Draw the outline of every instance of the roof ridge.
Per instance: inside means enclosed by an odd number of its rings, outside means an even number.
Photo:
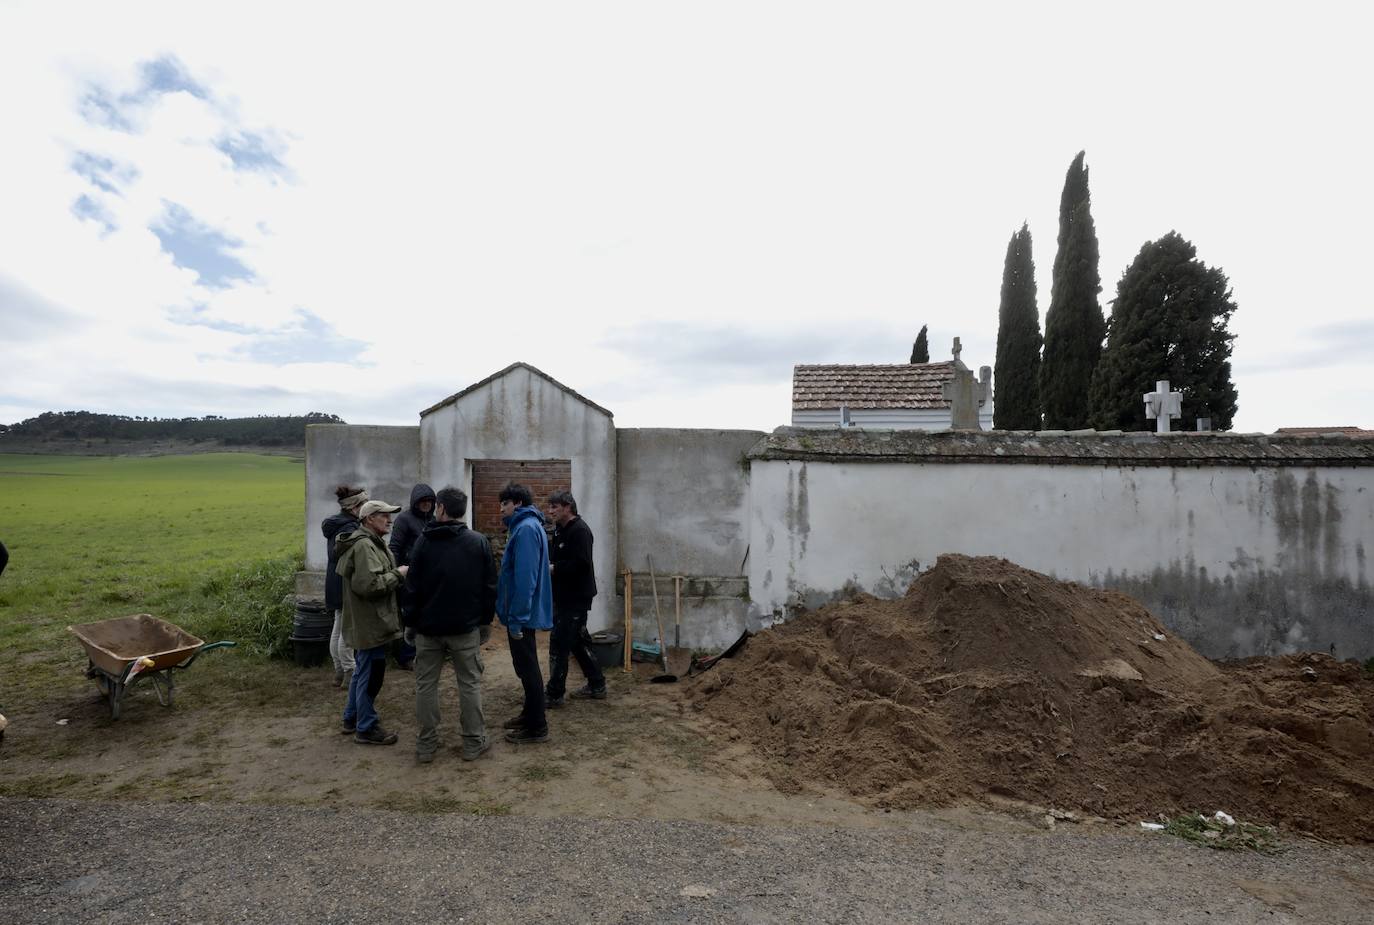
[[[518,368],[522,368],[545,380],[576,399],[610,417],[614,417],[612,412],[587,398],[531,364],[521,361],[517,361],[477,382],[472,384],[427,408],[420,412],[421,418],[457,401],[464,396],[505,376]]]

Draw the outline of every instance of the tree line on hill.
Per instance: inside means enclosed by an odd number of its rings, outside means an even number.
[[[103,414],[85,411],[44,412],[13,425],[0,425],[0,448],[7,439],[34,442],[73,441],[107,441],[132,442],[162,440],[174,440],[194,443],[217,442],[226,446],[304,446],[306,425],[315,424],[338,424],[347,423],[337,415],[315,412],[298,416],[280,416],[264,415],[240,418],[228,418],[212,415],[202,417],[166,418]]]
[[[1041,334],[1030,230],[1025,222],[1008,241],[1001,290],[995,368],[994,428],[1009,430],[1072,429],[1150,430],[1142,397],[1161,379],[1182,395],[1182,423],[1208,417],[1214,430],[1230,429],[1237,407],[1238,393],[1230,375],[1233,338],[1227,327],[1236,308],[1226,274],[1198,260],[1195,246],[1174,231],[1144,245],[1119,280],[1109,319],[1099,303],[1098,241],[1092,215],[1085,152],[1079,152],[1069,167],[1061,196],[1058,236],[1043,338]],[[910,362],[928,362],[923,326]]]

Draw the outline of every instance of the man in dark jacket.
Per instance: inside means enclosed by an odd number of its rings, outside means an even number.
[[[354,531],[361,525],[357,515],[362,505],[369,500],[368,492],[363,488],[340,484],[335,491],[340,508],[339,512],[324,519],[320,527],[327,544],[327,564],[325,574],[325,607],[334,617],[329,650],[335,668],[334,679],[335,687],[349,687],[355,664],[353,650],[344,643],[342,635],[342,580],[336,571],[338,556],[336,538]]]
[[[607,691],[604,674],[588,650],[584,636],[591,602],[597,593],[592,556],[594,534],[578,514],[577,503],[569,491],[558,491],[549,497],[548,514],[555,527],[550,550],[550,565],[552,581],[553,627],[549,642],[549,679],[546,689],[547,707],[557,707],[563,705],[570,655],[575,658],[587,682],[583,688],[573,691],[571,697],[582,699],[606,699]]]
[[[429,485],[420,483],[413,486],[408,509],[396,518],[390,537],[389,547],[398,565],[409,565],[413,549],[426,528],[434,520],[435,493]],[[394,650],[394,656],[398,667],[404,670],[412,670],[415,656],[415,646],[404,640],[397,643]],[[403,620],[412,606],[408,589],[401,588],[397,598]]]
[[[440,720],[438,686],[445,660],[452,662],[460,695],[460,724],[463,740],[462,759],[474,761],[490,748],[481,707],[481,679],[484,669],[479,646],[488,640],[495,611],[497,570],[487,537],[468,528],[460,519],[466,514],[468,499],[463,491],[448,486],[436,494],[436,521],[427,527],[411,552],[407,585],[411,606],[402,619],[415,635],[416,716],[418,728],[417,761],[431,763],[440,743],[437,730]]]

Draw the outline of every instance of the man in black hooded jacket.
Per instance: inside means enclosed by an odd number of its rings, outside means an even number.
[[[436,521],[428,526],[413,549],[407,581],[412,606],[402,622],[414,632],[416,644],[415,677],[416,685],[417,761],[430,763],[439,747],[438,727],[440,719],[438,689],[444,660],[452,662],[458,683],[464,760],[474,760],[489,748],[481,706],[481,678],[483,667],[479,646],[487,640],[495,613],[498,572],[488,540],[482,533],[469,529],[460,519],[467,511],[467,495],[457,488],[445,488],[437,494]]]
[[[412,489],[409,508],[397,517],[391,531],[389,546],[398,566],[409,565],[413,549],[427,526],[433,522],[436,496],[432,488],[425,483],[417,483]],[[412,670],[415,656],[415,646],[404,640],[395,644],[393,651],[398,667],[404,670]],[[412,605],[409,592],[402,587],[398,595],[398,602],[403,622]]]
[[[592,558],[593,550],[593,532],[578,514],[576,501],[569,491],[557,491],[548,499],[548,515],[556,527],[550,546],[550,564],[552,581],[553,627],[549,642],[549,677],[545,692],[547,705],[555,708],[563,704],[570,656],[576,660],[587,681],[585,686],[572,692],[571,696],[580,699],[605,699],[607,695],[606,677],[588,650],[584,636],[590,607],[597,590]]]

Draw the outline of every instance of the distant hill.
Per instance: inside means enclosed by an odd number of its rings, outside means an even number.
[[[299,416],[259,416],[240,418],[228,418],[211,415],[199,418],[158,418],[103,414],[84,411],[45,412],[12,425],[0,425],[0,452],[81,453],[198,452],[219,449],[256,449],[279,452],[303,451],[306,425],[345,422],[338,415],[315,413]]]

